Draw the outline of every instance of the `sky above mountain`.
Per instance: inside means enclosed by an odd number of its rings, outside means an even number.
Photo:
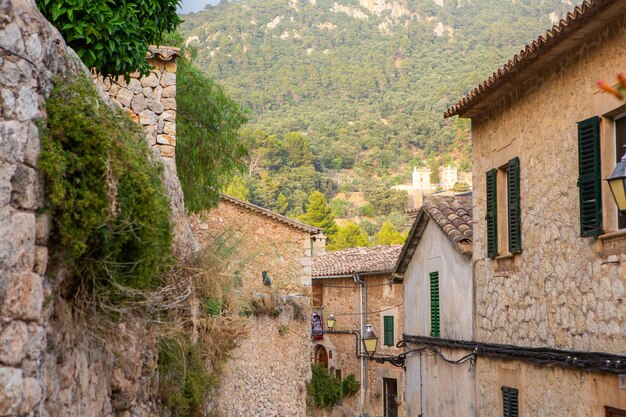
[[[220,0],[182,0],[177,11],[182,14],[196,12],[203,10],[206,5],[209,4],[213,5],[217,4]]]

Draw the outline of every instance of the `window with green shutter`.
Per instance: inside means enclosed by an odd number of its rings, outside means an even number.
[[[600,167],[600,133],[599,124],[600,118],[596,116],[585,120],[578,123],[579,167],[579,177],[578,181],[580,208],[580,220],[581,236],[585,237],[596,236],[602,234],[602,202]]]
[[[392,316],[384,316],[384,345],[389,346],[394,346],[394,317]]]
[[[497,222],[497,180],[496,182],[497,172],[496,168],[486,172],[486,211],[487,233],[487,243],[488,257],[494,258],[498,255]]]
[[[431,337],[440,337],[440,318],[439,295],[439,277],[438,272],[432,272],[429,274],[430,278],[430,297],[431,301],[430,305],[431,319]]]
[[[503,386],[501,389],[503,398],[503,417],[519,417],[519,408],[518,389],[510,387]]]
[[[522,241],[521,234],[521,218],[520,195],[520,167],[519,158],[515,157],[508,162],[507,171],[507,205],[508,211],[507,215],[508,225],[508,240],[510,253],[517,253],[521,252],[521,245]]]

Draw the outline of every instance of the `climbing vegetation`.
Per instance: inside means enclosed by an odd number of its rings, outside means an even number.
[[[125,297],[123,288],[142,290],[155,288],[161,285],[163,275],[171,260],[171,231],[169,219],[169,207],[161,177],[161,168],[151,159],[143,131],[121,111],[107,106],[98,95],[93,86],[93,82],[85,77],[70,79],[57,79],[51,95],[46,104],[47,120],[42,124],[40,169],[46,180],[46,192],[52,224],[50,242],[53,270],[64,270],[66,276],[70,276],[64,289],[64,296],[72,297],[78,294],[115,301]]]

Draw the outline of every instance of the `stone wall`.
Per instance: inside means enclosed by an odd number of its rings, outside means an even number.
[[[475,334],[478,341],[589,351],[603,351],[622,355],[626,354],[626,242],[624,235],[606,236],[600,239],[580,237],[579,212],[577,122],[593,116],[606,114],[605,98],[597,93],[596,79],[614,80],[615,73],[625,70],[626,16],[620,15],[615,23],[598,32],[561,63],[537,75],[521,88],[511,91],[505,103],[493,110],[486,120],[472,122],[474,186],[474,268],[476,301]],[[626,409],[626,391],[617,389],[617,376],[535,367],[513,362],[504,364],[479,358],[477,365],[477,405],[480,415],[496,415],[500,396],[500,382],[509,377],[519,388],[525,415],[604,415],[604,405]],[[522,253],[495,260],[487,259],[485,184],[485,172],[504,163],[514,156],[520,157],[522,240]],[[604,146],[609,146],[613,137],[607,133],[611,118],[602,118],[602,134]],[[610,191],[603,185],[605,215],[609,217]],[[612,167],[606,163],[601,176],[607,176]],[[610,222],[605,220],[606,231],[611,232]],[[601,402],[595,396],[602,391]]]
[[[91,337],[94,324],[78,319],[56,290],[59,281],[46,275],[48,253],[47,240],[51,221],[44,211],[43,182],[37,170],[40,142],[36,120],[45,117],[45,100],[52,90],[54,77],[90,76],[88,71],[58,33],[39,13],[33,0],[0,0],[0,285],[0,416],[153,416],[157,414],[154,393],[154,378],[156,367],[156,337],[139,324],[131,321],[119,324],[115,331],[117,338],[98,339]],[[171,198],[179,185],[175,175],[175,166],[166,164],[166,181]],[[173,202],[182,212],[182,191],[179,202]]]
[[[227,417],[304,417],[306,413],[306,382],[310,380],[310,322],[307,314],[300,318],[294,318],[293,308],[286,301],[290,297],[285,297],[282,313],[277,318],[265,316],[249,318],[249,335],[231,354],[221,378],[217,396],[213,401],[218,412]],[[309,303],[309,297],[295,297],[296,302]]]
[[[312,233],[295,228],[267,216],[223,199],[218,206],[209,212],[191,215],[189,221],[195,237],[202,247],[219,238],[225,240],[234,248],[228,267],[228,272],[239,277],[247,290],[263,290],[261,272],[267,270],[272,280],[272,288],[277,289],[282,293],[309,291],[311,276],[312,248]]]
[[[336,374],[340,373],[342,378],[353,373],[357,379],[363,381],[363,400],[361,404],[361,393],[344,399],[342,408],[353,413],[367,413],[371,416],[383,416],[383,378],[395,378],[398,384],[398,397],[403,403],[405,387],[403,370],[388,364],[380,364],[370,361],[364,361],[363,375],[361,371],[361,360],[356,357],[355,338],[353,334],[325,334],[323,340],[316,341],[314,346],[321,345],[328,351],[328,366],[331,372]],[[396,348],[395,344],[402,338],[404,317],[403,312],[403,284],[389,284],[392,277],[388,274],[361,277],[367,284],[367,311],[373,312],[364,316],[363,325],[370,323],[379,339],[376,353],[380,355],[396,356],[402,353],[402,349]],[[352,278],[326,278],[322,279],[314,279],[314,285],[323,285],[323,314],[325,329],[327,316],[333,311],[336,319],[335,330],[360,330],[360,292],[359,287]],[[384,345],[383,316],[394,316],[394,334],[395,342],[393,347]],[[399,416],[404,416],[404,403],[399,408]]]

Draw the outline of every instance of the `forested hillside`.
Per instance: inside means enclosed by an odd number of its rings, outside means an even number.
[[[381,196],[381,190],[409,179],[411,165],[455,164],[462,170],[470,169],[468,124],[460,119],[444,120],[442,115],[445,109],[573,7],[568,0],[243,0],[210,7],[200,13],[185,15],[181,30],[187,44],[198,49],[197,65],[224,86],[227,93],[250,111],[244,138],[250,147],[249,171],[231,185],[230,191],[261,205],[295,216],[306,208],[306,197],[314,190],[321,190],[329,200],[339,192],[364,192],[359,201],[334,202],[338,217],[353,217],[359,214],[377,215],[375,207],[379,202],[368,200],[367,195]]]

